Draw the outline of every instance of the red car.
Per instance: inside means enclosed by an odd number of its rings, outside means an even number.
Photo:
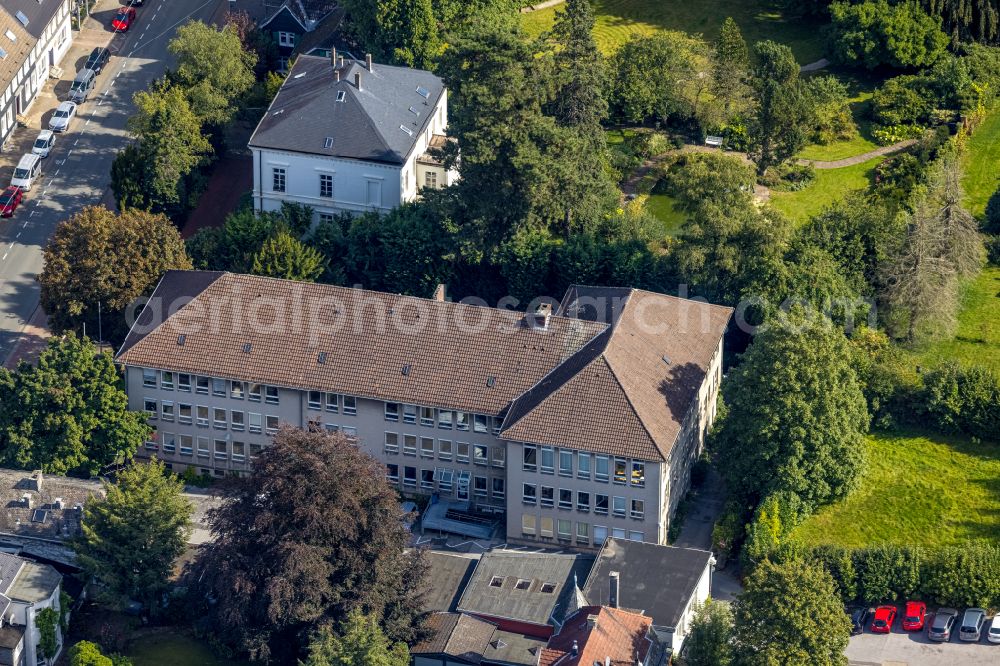
[[[112,21],[111,26],[117,31],[128,31],[136,18],[136,9],[129,7],[120,7],[117,13]]]
[[[0,195],[0,216],[5,217],[12,217],[15,211],[21,202],[23,196],[22,191],[19,187],[9,186]]]
[[[896,617],[897,609],[893,606],[884,605],[877,607],[870,629],[871,633],[890,633],[891,629]]]
[[[917,601],[908,601],[905,606],[903,617],[901,624],[902,628],[907,631],[920,631],[924,628],[926,613],[926,603]]]

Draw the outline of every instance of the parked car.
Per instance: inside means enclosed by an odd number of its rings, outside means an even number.
[[[105,47],[95,47],[92,51],[85,64],[83,69],[88,69],[93,71],[99,75],[110,59],[110,51]]]
[[[968,608],[964,613],[959,631],[959,639],[963,641],[968,641],[972,642],[979,641],[985,621],[986,613],[984,609],[978,608]]]
[[[951,633],[958,616],[958,611],[951,608],[939,608],[935,613],[928,632],[928,640],[946,642],[950,640]]]
[[[865,625],[872,611],[872,609],[868,607],[859,606],[848,608],[848,614],[851,620],[852,626],[852,634],[858,634],[862,633]]]
[[[19,188],[24,191],[29,191],[37,178],[41,177],[41,157],[35,154],[23,154],[13,172],[10,186]]]
[[[96,73],[92,70],[84,68],[77,73],[75,78],[71,85],[69,96],[69,100],[79,104],[86,102],[90,94],[96,88]]]
[[[925,624],[926,610],[926,603],[918,601],[907,601],[905,607],[901,624],[902,628],[907,631],[919,631],[923,630]]]
[[[128,31],[131,26],[134,22],[136,18],[136,10],[131,7],[120,7],[112,21],[111,25],[114,30],[124,32]]]
[[[43,158],[47,157],[50,153],[56,140],[56,136],[54,132],[50,130],[42,130],[39,134],[32,146],[32,153]]]
[[[1000,613],[999,613],[993,617],[993,618],[987,633],[987,640],[992,643],[1000,643]]]
[[[883,605],[876,608],[870,631],[874,633],[890,633],[893,624],[897,613],[896,606]]]
[[[67,101],[61,103],[56,109],[49,121],[49,129],[56,132],[63,132],[68,130],[71,122],[75,117],[77,109],[77,104],[73,102]]]
[[[12,186],[6,188],[0,195],[0,217],[12,217],[17,208],[21,203],[23,196],[21,189],[17,187]]]

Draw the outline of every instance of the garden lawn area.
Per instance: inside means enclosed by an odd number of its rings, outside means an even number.
[[[679,212],[674,209],[674,199],[670,196],[666,194],[650,194],[645,202],[644,209],[662,223],[661,231],[664,236],[677,236],[685,219],[683,213]]]
[[[849,547],[859,547],[882,542],[924,546],[957,545],[972,539],[1000,539],[1000,446],[994,443],[978,443],[936,435],[904,434],[874,434],[868,438],[869,466],[856,490],[842,502],[824,508],[793,531],[792,538],[809,545],[834,544]]]
[[[833,161],[867,153],[880,147],[875,141],[871,133],[871,122],[869,118],[870,102],[872,95],[871,89],[856,93],[849,101],[853,117],[859,131],[858,135],[851,139],[833,142],[825,145],[817,144],[809,144],[796,156],[803,159],[822,161]]]
[[[954,338],[933,342],[909,352],[915,365],[926,367],[935,367],[950,359],[967,365],[978,364],[991,368],[996,372],[1000,372],[1000,266],[987,266],[977,277],[964,286],[957,333]]]
[[[206,644],[184,634],[166,633],[144,636],[136,639],[130,647],[128,656],[132,659],[134,666],[249,666],[248,662],[231,661],[218,657]]]
[[[790,46],[801,65],[823,58],[823,43],[816,24],[806,21],[783,18],[779,2],[772,0],[743,0],[736,2],[727,0],[591,0],[596,22],[594,33],[598,47],[608,55],[634,35],[649,35],[661,30],[679,30],[689,33],[700,33],[711,42],[717,38],[720,26],[727,16],[732,16],[739,26],[748,45],[764,39],[772,39]],[[552,28],[559,6],[522,14],[522,24],[529,35],[536,36]]]
[[[995,109],[975,130],[969,140],[963,166],[964,173],[962,183],[966,196],[966,205],[972,213],[978,217],[983,215],[987,201],[1000,185],[1000,109]]]
[[[866,189],[870,186],[874,167],[884,158],[878,157],[859,164],[835,169],[816,169],[814,180],[804,188],[798,191],[772,191],[770,201],[775,208],[784,213],[797,224],[803,224],[812,216],[820,212],[824,207],[841,198],[851,191]]]

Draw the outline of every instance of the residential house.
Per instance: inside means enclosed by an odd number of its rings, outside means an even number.
[[[537,666],[659,666],[666,663],[667,653],[652,632],[650,617],[619,608],[603,606],[587,606],[579,609],[569,617],[540,653]]]
[[[436,612],[427,617],[425,627],[431,635],[410,649],[411,663],[416,666],[537,666],[539,655],[546,644],[545,640],[502,630],[495,624],[470,615],[459,613]]]
[[[440,78],[424,70],[373,63],[370,55],[363,61],[344,58],[334,50],[330,57],[299,56],[277,94],[257,126],[248,144],[253,156],[254,181],[253,200],[256,211],[277,211],[283,202],[311,205],[320,222],[339,213],[385,212],[405,202],[416,200],[422,188],[440,188],[453,183],[458,174],[445,168],[433,150],[444,145],[447,122],[447,92]]]
[[[61,593],[62,576],[52,567],[46,564],[40,564],[0,551],[0,664],[7,666],[34,666],[38,664],[55,663],[64,644],[60,622],[55,623],[57,649],[50,661],[40,651],[41,632],[37,622],[38,613],[49,607],[59,615],[61,608]]]
[[[695,549],[681,548],[609,538],[602,548],[582,590],[583,597],[587,603],[630,609],[651,618],[653,631],[658,641],[673,653],[679,653],[688,634],[697,607],[709,598],[715,561],[711,552]]]
[[[303,38],[325,28],[328,23],[335,29],[344,13],[335,0],[229,0],[229,12],[244,12],[254,21],[259,29],[277,44],[285,69],[290,56],[301,44]]]
[[[601,547],[608,536],[662,544],[714,415],[722,364],[722,337],[731,309],[640,290],[572,287],[555,313],[547,306],[528,313],[447,301],[441,288],[431,300],[342,287],[208,271],[166,272],[115,358],[125,367],[129,407],[146,412],[156,432],[139,455],[155,454],[177,471],[189,467],[214,476],[244,473],[281,424],[343,432],[386,466],[387,479],[405,495],[424,494],[456,510],[505,519],[508,541],[578,548]]]
[[[5,0],[0,5],[0,146],[4,145],[17,125],[17,117],[25,114],[37,97],[50,73],[50,68],[59,64],[71,45],[72,39],[70,18],[71,0]]]

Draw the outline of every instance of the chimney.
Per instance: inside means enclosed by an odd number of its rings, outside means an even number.
[[[598,615],[592,614],[587,616],[587,626],[591,629],[596,628],[598,621]]]
[[[369,52],[367,55],[366,53],[366,67],[370,73],[373,71],[373,67],[372,56]]]
[[[339,55],[338,60],[338,68],[343,68],[344,66],[344,57]]]
[[[579,648],[577,640],[574,639],[572,646],[571,654],[574,657],[578,656],[579,652]]]
[[[339,82],[341,77],[340,76],[340,70],[335,68],[334,72],[334,76],[335,82]]]
[[[432,297],[434,301],[442,302],[446,302],[446,285],[443,283],[439,283],[436,287]]]
[[[355,72],[354,81],[356,87],[360,92],[361,88],[361,73],[359,72]]]
[[[552,307],[551,303],[540,303],[536,309],[535,312],[526,316],[533,328],[540,330],[547,330],[552,313]]]
[[[609,574],[610,589],[609,592],[609,606],[612,608],[619,608],[620,572],[614,571]]]
[[[337,51],[336,47],[332,47],[331,52],[331,65],[335,68],[337,68]]]

